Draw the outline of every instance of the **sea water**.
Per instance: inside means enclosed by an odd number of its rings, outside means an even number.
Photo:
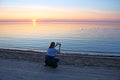
[[[33,22],[35,23],[29,22],[1,22],[0,25],[0,48],[20,49],[30,50],[45,51],[46,51],[49,46],[50,42],[54,41],[55,42],[59,42],[62,44],[61,48],[61,52],[68,53],[94,54],[109,55],[119,55],[120,57],[120,24],[118,23],[78,23],[55,23],[37,22]]]

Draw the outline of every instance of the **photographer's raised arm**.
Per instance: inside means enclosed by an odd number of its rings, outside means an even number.
[[[55,47],[58,46],[59,46],[58,53],[59,55],[60,53],[61,43],[59,43],[57,42],[55,46]]]
[[[62,44],[57,42],[55,46],[55,47],[59,45],[60,46]]]

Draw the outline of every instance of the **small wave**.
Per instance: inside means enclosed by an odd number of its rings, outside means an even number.
[[[72,51],[74,50],[62,50],[63,52],[68,53],[75,53],[82,54],[86,54],[99,55],[111,55],[120,56],[120,52],[111,52],[107,51],[109,52],[105,51],[96,51],[84,50]]]

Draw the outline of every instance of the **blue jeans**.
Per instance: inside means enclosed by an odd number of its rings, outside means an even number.
[[[54,57],[55,62],[59,62],[60,60],[61,59],[55,58]]]
[[[58,63],[60,59],[56,58],[52,56],[45,56],[45,62],[46,66],[52,66],[50,67],[56,68],[57,67],[57,63]]]
[[[51,60],[57,62],[59,62],[61,60],[52,56],[45,56],[45,60],[49,60],[50,61]]]

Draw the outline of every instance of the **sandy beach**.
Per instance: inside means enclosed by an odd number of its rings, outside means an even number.
[[[82,66],[88,66],[103,67],[108,67],[119,68],[120,66],[120,56],[116,56],[104,55],[96,55],[80,54],[75,54],[61,53],[62,54],[58,54],[57,57],[61,59],[60,60],[59,64],[62,65],[67,65]],[[0,58],[8,59],[12,59],[25,60],[36,62],[44,62],[44,56],[46,52],[31,51],[25,50],[21,50],[5,49],[0,49]]]
[[[38,62],[40,63],[36,62],[23,60],[9,59],[0,59],[0,80],[119,80],[120,78],[120,69],[109,68],[101,67],[87,67],[89,66],[80,67],[69,65],[59,65],[58,68],[55,69],[47,67],[44,67],[42,63]]]
[[[59,65],[57,69],[53,69],[48,67],[45,67],[43,66],[44,62],[44,56],[45,52],[28,51],[24,50],[20,50],[4,49],[0,49],[0,80],[57,80],[55,79],[62,80],[119,80],[120,78],[120,56],[114,56],[92,55],[74,54],[68,54],[62,53],[57,55],[60,59]]]
[[[68,54],[62,53],[57,55],[61,60],[57,69],[53,69],[48,67],[45,67],[43,66],[44,62],[44,56],[45,52],[28,51],[24,50],[20,50],[4,49],[0,49],[0,80],[57,80],[55,79],[60,80],[119,80],[120,78],[120,57],[118,56],[110,56],[96,55],[92,55],[74,54]]]

